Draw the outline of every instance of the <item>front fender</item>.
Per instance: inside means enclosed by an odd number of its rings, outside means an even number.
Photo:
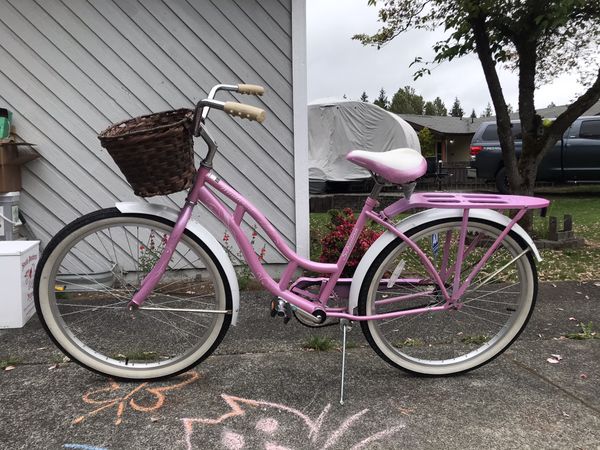
[[[349,310],[350,314],[357,307],[360,290],[367,272],[376,258],[385,247],[397,237],[395,234],[388,230],[376,240],[362,258],[354,274],[351,285],[349,297]],[[449,218],[462,218],[464,209],[430,209],[412,215],[403,220],[396,225],[396,229],[403,233],[413,228],[428,222]],[[471,209],[469,213],[469,218],[476,218],[496,223],[500,225],[507,226],[511,220],[510,218],[493,210],[485,209]],[[537,248],[532,239],[521,226],[515,224],[512,229],[518,235],[523,239],[533,252],[537,260],[541,262],[541,257]]]
[[[231,289],[233,311],[231,324],[236,325],[240,302],[239,287],[236,272],[230,260],[222,246],[210,232],[199,223],[192,218],[188,223],[186,228],[203,242],[213,253],[222,267]],[[175,223],[178,217],[179,211],[171,207],[149,203],[127,202],[120,202],[115,205],[118,210],[123,213],[154,215],[165,218]]]

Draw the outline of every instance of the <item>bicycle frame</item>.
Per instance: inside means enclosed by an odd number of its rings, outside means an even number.
[[[529,197],[476,194],[454,194],[446,193],[414,194],[408,199],[401,199],[378,213],[373,210],[380,204],[373,196],[367,199],[339,259],[335,264],[314,262],[301,257],[287,246],[277,231],[260,211],[245,198],[212,172],[209,164],[203,164],[199,169],[192,187],[162,254],[155,266],[146,277],[130,303],[130,307],[141,306],[145,299],[160,280],[191,216],[194,207],[198,202],[207,207],[225,226],[235,239],[250,269],[262,286],[274,295],[309,314],[340,318],[356,321],[375,320],[425,312],[453,309],[472,281],[516,223],[523,217],[527,210],[547,207],[549,202],[544,199]],[[362,230],[369,220],[376,222],[400,238],[416,253],[446,301],[440,306],[429,306],[418,309],[366,316],[357,316],[346,307],[328,307],[328,302]],[[438,272],[423,251],[413,241],[394,226],[392,219],[402,213],[413,208],[458,208],[463,210],[457,260],[451,268],[448,263],[448,248],[443,249],[442,271]],[[498,209],[502,210],[517,209],[517,213],[467,277],[461,284],[459,276],[463,260],[476,245],[473,241],[466,247],[467,226],[470,208]],[[240,225],[246,212],[253,218],[289,262],[278,284],[264,268]],[[308,300],[289,289],[292,278],[298,268],[329,275],[316,299]],[[213,192],[210,188],[220,192],[237,205],[232,212]],[[452,294],[448,292],[444,282],[455,272]],[[405,296],[385,300],[385,302],[398,301],[409,298]],[[512,263],[530,250],[526,250],[514,258]]]

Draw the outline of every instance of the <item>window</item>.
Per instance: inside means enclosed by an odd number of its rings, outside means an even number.
[[[482,140],[487,141],[498,141],[497,125],[495,124],[491,124],[487,126],[482,135]]]
[[[482,134],[482,141],[498,141],[499,139],[497,129],[497,124],[489,124]],[[514,139],[518,140],[522,139],[521,127],[521,123],[512,123],[511,126]]]
[[[596,139],[600,139],[600,120],[585,120],[581,123],[580,132],[580,138]]]

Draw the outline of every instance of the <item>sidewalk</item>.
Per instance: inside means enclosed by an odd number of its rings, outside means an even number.
[[[311,330],[294,321],[286,325],[280,320],[268,317],[269,296],[263,292],[243,294],[239,326],[233,327],[216,353],[190,373],[161,383],[149,384],[112,382],[70,363],[56,363],[62,360],[34,316],[23,330],[0,330],[0,360],[17,359],[14,370],[0,372],[0,449],[59,449],[271,449],[470,449],[561,448],[600,449],[600,339],[579,340],[559,339],[562,334],[580,331],[576,324],[592,322],[600,335],[600,285],[572,283],[541,283],[537,309],[525,332],[506,353],[482,368],[462,376],[446,378],[421,378],[408,375],[384,363],[369,347],[357,325],[351,330],[348,340],[356,345],[348,351],[345,406],[339,405],[339,374],[342,353],[305,351],[301,345],[312,335],[339,337],[339,327]],[[556,365],[546,361],[554,354],[563,357]]]

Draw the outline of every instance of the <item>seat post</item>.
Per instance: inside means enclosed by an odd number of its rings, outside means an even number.
[[[373,173],[371,173],[373,179],[375,183],[369,195],[369,197],[375,200],[377,200],[381,192],[381,191],[385,184],[385,181],[380,177]]]
[[[416,187],[416,182],[413,182],[402,185],[402,189],[404,196],[406,200],[409,200]]]

